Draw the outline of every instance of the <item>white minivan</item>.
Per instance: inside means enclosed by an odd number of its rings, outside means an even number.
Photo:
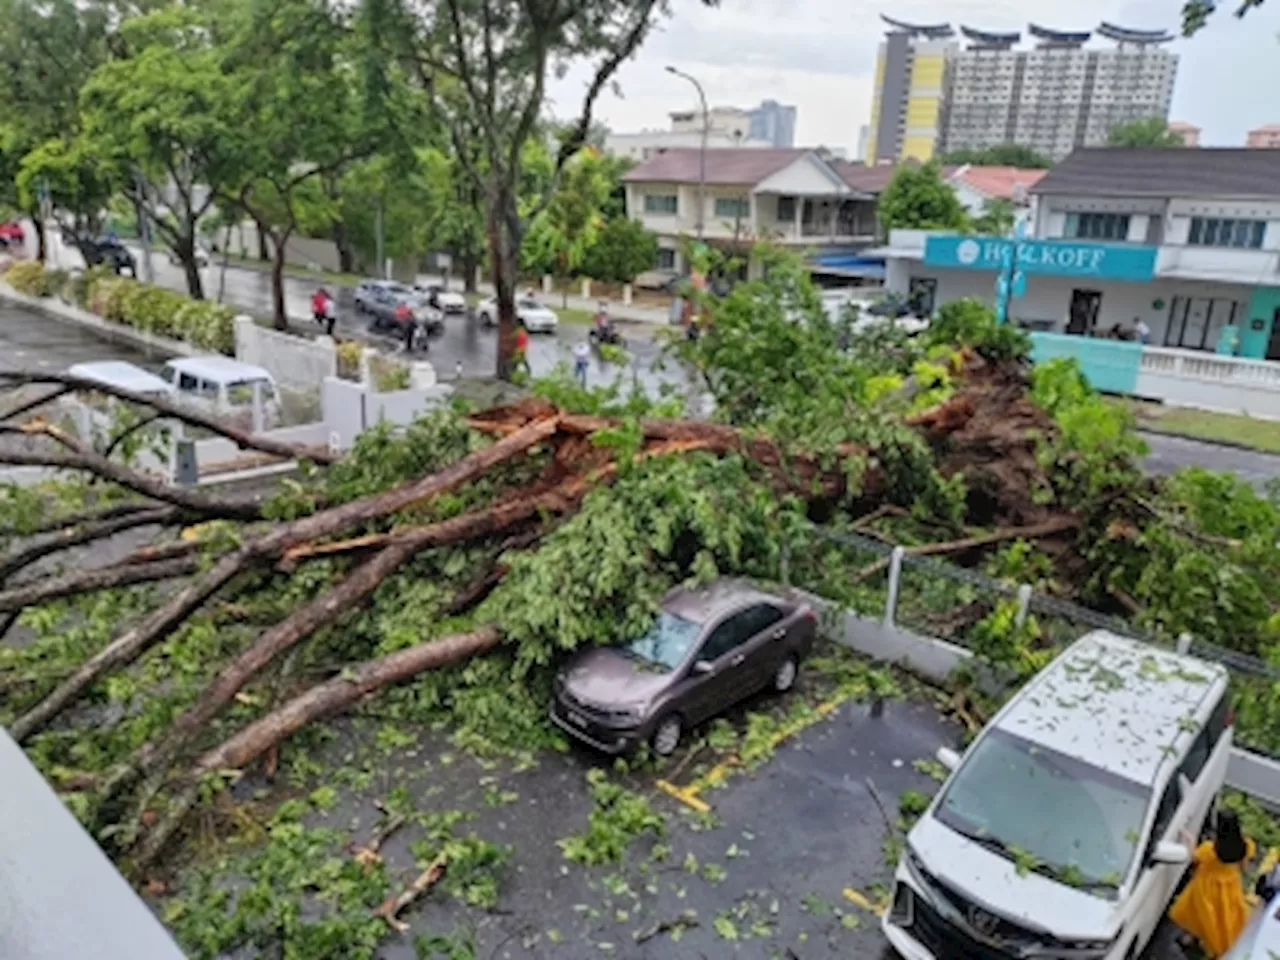
[[[1221,667],[1098,630],[1073,643],[1002,708],[961,757],[941,750],[938,758],[953,771],[909,835],[896,871],[892,903],[882,920],[883,931],[899,953],[910,960],[1010,960],[1134,960],[1150,940],[1191,861],[1180,831],[1199,835],[1223,784],[1232,741],[1226,671]]]
[[[219,355],[174,358],[164,365],[161,375],[179,401],[227,418],[237,427],[248,430],[269,429],[279,424],[281,411],[278,393],[274,379],[266,369]],[[255,414],[255,401],[259,409]]]

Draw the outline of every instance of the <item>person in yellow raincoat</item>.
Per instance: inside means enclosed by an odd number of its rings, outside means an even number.
[[[1193,847],[1193,838],[1184,833],[1194,864],[1191,879],[1170,909],[1169,918],[1185,931],[1198,939],[1209,956],[1216,958],[1226,953],[1248,922],[1249,910],[1245,898],[1242,868],[1245,862],[1254,856],[1254,841],[1243,837],[1235,811],[1223,810],[1218,813],[1214,839]]]

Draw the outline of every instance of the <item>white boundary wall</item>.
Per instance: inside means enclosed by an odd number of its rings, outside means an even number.
[[[327,378],[337,376],[337,357],[336,346],[331,338],[323,337],[310,340],[260,326],[247,316],[238,316],[235,320],[236,360],[259,366],[269,371],[280,386],[293,389],[314,390]]]

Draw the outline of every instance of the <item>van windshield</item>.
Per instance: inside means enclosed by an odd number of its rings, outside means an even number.
[[[1014,862],[1021,869],[1039,872],[1073,886],[1096,890],[1117,889],[1132,862],[1151,795],[1150,789],[1000,730],[993,729],[973,748],[937,806],[934,816],[948,827]]]

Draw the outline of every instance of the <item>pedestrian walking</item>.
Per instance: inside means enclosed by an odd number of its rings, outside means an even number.
[[[1214,839],[1195,845],[1193,837],[1184,831],[1182,838],[1191,852],[1194,867],[1191,878],[1169,911],[1169,918],[1185,931],[1195,937],[1211,958],[1221,957],[1237,939],[1247,922],[1249,912],[1245,898],[1242,868],[1244,863],[1253,857],[1255,850],[1253,841],[1243,836],[1237,814],[1233,810],[1223,809],[1218,813]]]
[[[1139,343],[1144,345],[1149,343],[1151,330],[1142,318],[1138,317],[1135,320],[1135,336]]]
[[[516,342],[516,348],[513,360],[513,372],[522,371],[527,375],[531,375],[531,370],[528,359],[529,339],[529,332],[522,322],[517,321]]]
[[[333,337],[336,320],[336,304],[332,296],[326,296],[324,308],[324,323],[326,336]]]
[[[574,374],[580,386],[585,388],[587,384],[587,376],[590,352],[587,342],[581,341],[573,347],[574,361]]]
[[[406,302],[402,300],[396,306],[394,315],[396,322],[400,327],[404,340],[404,349],[407,354],[413,352],[415,325],[412,311]]]
[[[313,295],[311,299],[311,304],[313,315],[313,320],[319,325],[323,325],[325,321],[326,304],[330,297],[324,287],[320,287]]]

